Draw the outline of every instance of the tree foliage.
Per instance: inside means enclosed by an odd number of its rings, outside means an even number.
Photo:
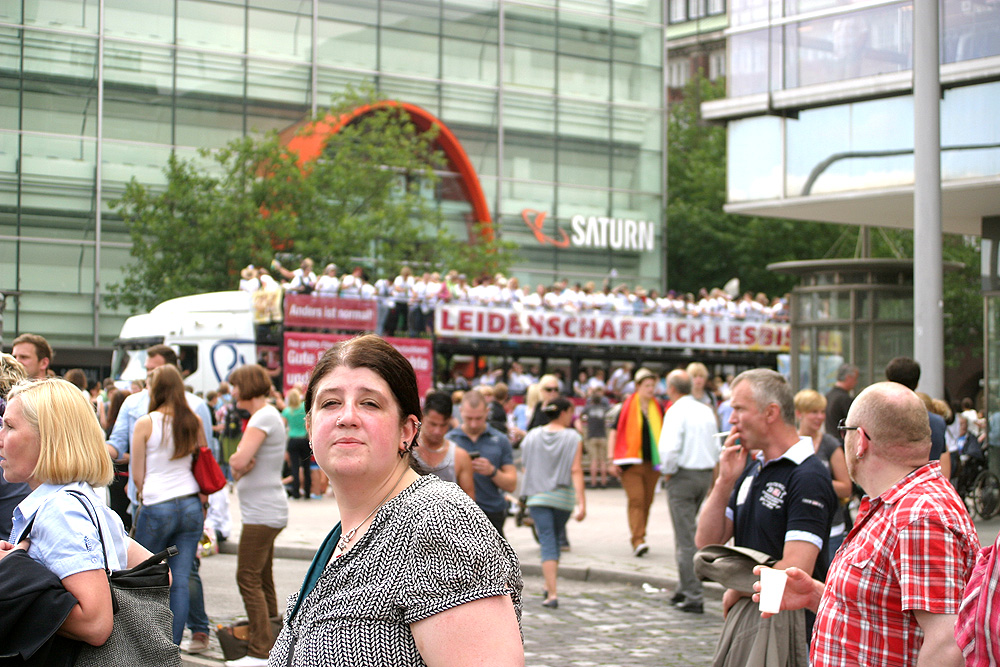
[[[396,107],[383,107],[361,116],[330,137],[320,158],[302,167],[274,133],[238,138],[216,151],[202,150],[202,163],[171,156],[164,170],[167,186],[157,189],[132,180],[113,206],[124,217],[132,240],[132,263],[113,290],[119,294],[111,303],[146,309],[163,300],[181,295],[234,288],[240,268],[249,264],[267,266],[278,252],[312,257],[319,267],[331,260],[346,271],[359,262],[373,274],[396,272],[402,262],[431,270],[454,268],[472,275],[487,271],[505,270],[510,261],[510,246],[501,242],[478,242],[474,247],[448,233],[433,194],[440,181],[436,171],[446,164],[442,154],[435,148],[436,130],[418,131],[404,111]],[[316,118],[335,117],[374,101],[372,95],[349,92]]]

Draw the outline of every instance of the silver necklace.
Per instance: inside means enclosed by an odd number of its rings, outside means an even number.
[[[354,528],[340,538],[337,547],[342,552],[346,551],[348,546],[353,539],[358,530],[387,502],[389,496],[396,487],[408,468],[404,467],[404,469],[394,484],[376,507]]]

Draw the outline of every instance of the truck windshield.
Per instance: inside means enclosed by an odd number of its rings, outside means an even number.
[[[125,341],[121,340],[116,341],[112,361],[112,378],[117,382],[129,383],[134,380],[145,380],[146,376],[145,362],[146,358],[146,349],[153,345],[163,343],[163,337],[151,338],[137,339]]]

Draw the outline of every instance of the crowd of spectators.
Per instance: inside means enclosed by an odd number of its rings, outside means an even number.
[[[638,285],[632,288],[623,283],[614,286],[609,278],[599,288],[594,282],[572,283],[564,279],[553,283],[521,284],[517,277],[508,278],[501,273],[479,276],[470,281],[459,271],[415,273],[405,265],[394,279],[382,278],[372,283],[360,266],[342,274],[336,264],[328,264],[318,277],[313,270],[313,260],[304,258],[297,269],[289,270],[275,260],[269,269],[249,266],[242,271],[240,289],[253,293],[259,290],[272,290],[280,286],[287,292],[353,299],[377,299],[386,318],[394,320],[388,328],[393,331],[402,323],[405,330],[421,333],[432,325],[435,306],[447,303],[531,311],[713,318],[737,320],[784,322],[788,320],[788,296],[770,298],[763,293],[746,292],[739,298],[720,288],[701,288],[697,294],[672,291],[664,293]]]

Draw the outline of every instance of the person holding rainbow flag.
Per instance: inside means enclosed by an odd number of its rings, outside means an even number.
[[[628,518],[634,557],[641,557],[648,552],[649,547],[645,540],[649,514],[660,475],[660,467],[658,441],[662,429],[663,411],[654,396],[658,375],[646,368],[640,368],[634,375],[635,391],[620,404],[617,414],[612,411],[608,416],[609,423],[614,425],[609,431],[609,473],[619,478],[626,493]]]

